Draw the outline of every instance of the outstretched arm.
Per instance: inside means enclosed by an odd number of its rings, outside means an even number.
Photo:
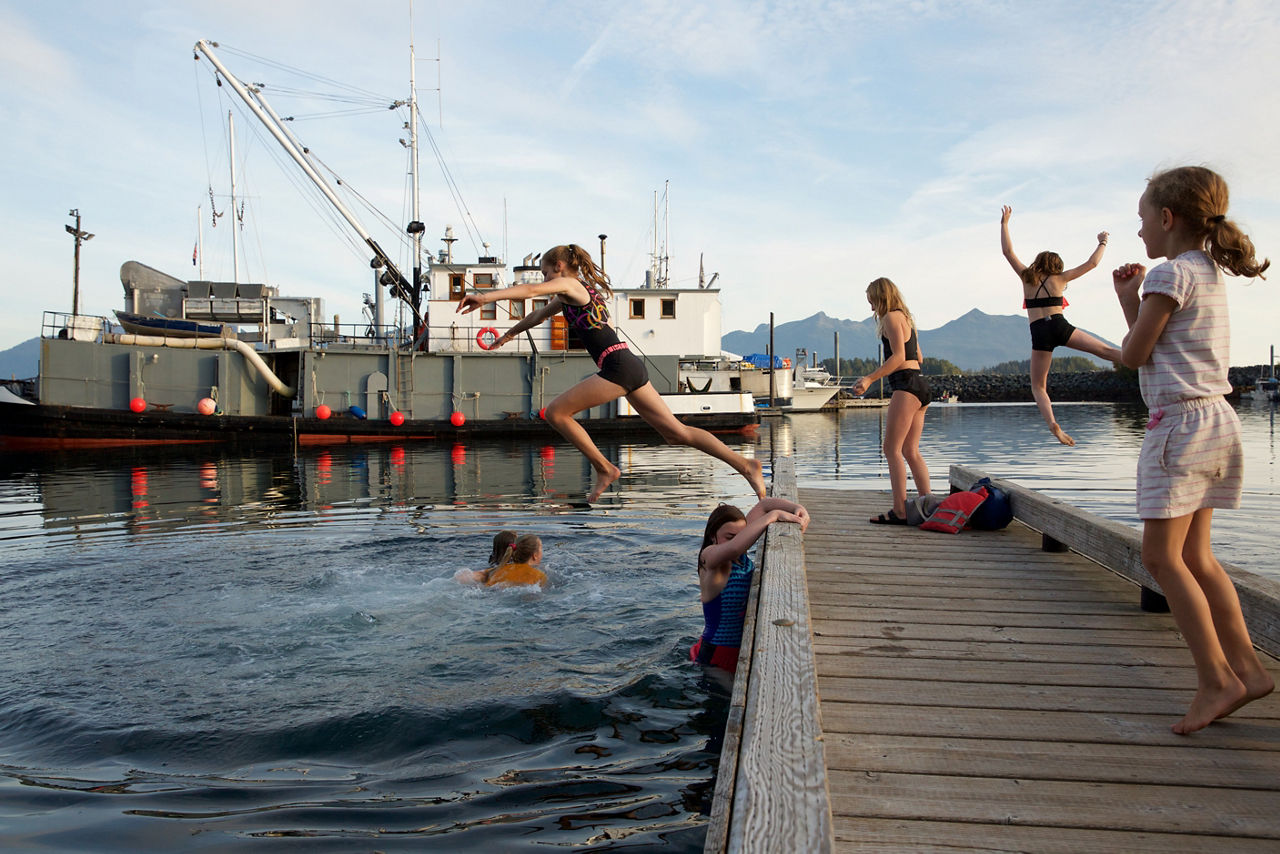
[[[749,523],[757,516],[762,515],[772,510],[781,510],[800,519],[801,531],[806,530],[809,522],[809,514],[803,506],[795,502],[780,498],[765,498],[758,502],[748,513],[746,517]],[[794,521],[787,518],[785,521]]]
[[[1101,262],[1109,237],[1109,232],[1103,231],[1098,234],[1098,244],[1087,261],[1075,268],[1064,271],[1061,275],[1067,281],[1071,281],[1096,268]]]
[[[807,525],[808,516],[807,511],[802,515],[776,507],[756,515],[753,519],[749,514],[746,526],[731,539],[723,543],[713,543],[701,551],[701,565],[705,567],[714,567],[729,563],[747,552],[773,522],[790,522],[802,525],[802,531]],[[768,501],[777,499],[763,499]]]
[[[493,345],[491,349],[496,349],[512,340],[525,331],[533,328],[549,317],[560,312],[564,308],[558,295],[552,299],[544,306],[528,314],[501,336]]]
[[[1027,267],[1018,258],[1014,252],[1008,225],[1012,212],[1011,206],[1002,206],[1001,227],[1001,244],[1002,252],[1016,274],[1020,276]]]

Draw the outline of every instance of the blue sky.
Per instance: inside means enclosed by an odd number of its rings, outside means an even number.
[[[565,241],[598,248],[597,233],[609,234],[607,266],[617,285],[638,285],[649,262],[654,192],[670,182],[669,250],[674,284],[693,286],[701,254],[723,288],[725,332],[824,313],[856,320],[866,318],[865,284],[883,274],[898,282],[923,329],[939,326],[975,307],[992,314],[1019,313],[1020,287],[999,252],[999,206],[1012,204],[1014,244],[1024,259],[1053,248],[1072,266],[1089,256],[1099,229],[1113,234],[1102,268],[1071,285],[1069,317],[1077,324],[1117,341],[1125,331],[1108,276],[1112,266],[1143,258],[1135,206],[1146,177],[1158,167],[1200,162],[1222,171],[1232,186],[1232,211],[1264,254],[1280,261],[1280,129],[1274,90],[1280,75],[1280,8],[1271,2],[713,2],[427,2],[413,5],[420,99],[473,223],[473,241],[424,139],[422,217],[432,249],[447,223],[456,228],[458,255],[478,255],[482,239],[510,261]],[[243,244],[249,279],[278,285],[285,294],[323,296],[329,313],[357,322],[362,293],[370,290],[366,254],[295,188],[273,145],[191,56],[198,37],[220,42],[222,60],[242,78],[267,84],[277,111],[300,117],[293,129],[329,167],[397,223],[407,220],[406,162],[399,116],[385,108],[321,121],[316,100],[291,98],[285,88],[332,89],[243,55],[252,54],[393,99],[407,96],[408,2],[312,0],[30,4],[0,1],[0,111],[6,167],[0,214],[7,311],[0,315],[0,350],[36,335],[43,310],[70,311],[72,242],[63,227],[76,207],[95,236],[82,257],[81,310],[104,315],[122,306],[118,267],[131,258],[187,279],[203,204],[205,277],[230,279],[229,216],[208,227],[210,186],[221,211],[228,191],[225,113],[236,109],[238,180],[248,202]],[[1233,364],[1257,364],[1276,340],[1277,283],[1232,281]],[[408,257],[392,229],[366,217],[375,236],[395,257]]]

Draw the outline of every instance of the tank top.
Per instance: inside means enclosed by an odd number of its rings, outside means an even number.
[[[721,592],[711,601],[702,603],[705,623],[702,638],[707,642],[720,646],[738,647],[741,642],[745,612],[754,570],[754,563],[749,555],[744,554],[732,562],[729,578]]]
[[[919,357],[918,338],[916,330],[912,329],[911,334],[905,343],[904,348],[904,358],[909,361],[918,361]],[[886,361],[893,353],[890,342],[885,336],[881,339]]]
[[[619,344],[620,340],[616,332],[610,324],[609,312],[603,295],[587,282],[581,281],[590,298],[590,302],[581,306],[563,303],[563,315],[566,320],[577,332],[581,341],[594,361],[599,363],[601,356],[606,350]]]

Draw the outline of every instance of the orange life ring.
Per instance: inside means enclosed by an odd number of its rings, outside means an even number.
[[[493,327],[484,327],[479,330],[476,336],[476,342],[480,348],[487,351],[492,349],[501,336],[499,332]],[[491,343],[486,343],[486,336],[491,334],[492,338]]]

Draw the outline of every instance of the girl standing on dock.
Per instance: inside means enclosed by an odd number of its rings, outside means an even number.
[[[1129,263],[1113,271],[1113,283],[1129,328],[1122,345],[1122,363],[1138,370],[1142,394],[1150,413],[1137,471],[1137,513],[1143,521],[1142,561],[1168,599],[1172,614],[1191,651],[1197,671],[1198,689],[1185,716],[1171,728],[1175,733],[1189,734],[1273,691],[1274,683],[1254,651],[1233,583],[1212,553],[1210,530],[1214,508],[1235,509],[1240,503],[1243,463],[1238,415],[1222,396],[1230,390],[1228,309],[1221,268],[1234,275],[1261,277],[1270,261],[1257,262],[1252,241],[1227,217],[1228,187],[1222,177],[1204,167],[1179,167],[1153,176],[1139,201],[1140,235],[1150,259],[1168,258],[1148,273],[1141,264]]]
[[[1066,346],[1115,362],[1120,361],[1120,351],[1071,325],[1062,313],[1067,304],[1063,295],[1068,283],[1094,269],[1100,262],[1108,240],[1108,232],[1098,233],[1098,245],[1088,259],[1077,267],[1065,271],[1061,256],[1051,251],[1040,252],[1030,266],[1023,264],[1014,253],[1009,228],[1012,209],[1004,205],[1001,217],[1001,246],[1004,255],[1021,281],[1024,294],[1024,307],[1028,313],[1032,346],[1030,373],[1033,397],[1043,418],[1056,438],[1064,445],[1073,446],[1075,441],[1057,424],[1047,390],[1047,380],[1055,347]]]
[[[890,477],[893,507],[869,521],[874,524],[906,525],[906,472],[909,467],[919,495],[927,495],[930,491],[929,471],[918,447],[926,411],[932,397],[928,382],[921,373],[922,359],[914,321],[896,285],[887,278],[881,277],[871,282],[865,292],[877,321],[877,331],[881,336],[884,359],[879,369],[858,380],[852,390],[855,395],[864,394],[874,381],[886,376],[892,395],[887,411],[883,448]]]
[[[721,504],[709,515],[698,559],[700,598],[704,614],[704,629],[699,639],[690,650],[690,659],[700,664],[714,666],[730,672],[735,672],[740,647],[744,618],[754,567],[749,551],[771,523],[780,521],[800,524],[802,532],[808,528],[809,516],[805,507],[781,498],[765,498],[745,515],[736,506]]]
[[[600,371],[557,396],[545,409],[545,419],[583,454],[596,472],[596,480],[587,500],[593,502],[619,477],[619,469],[606,459],[574,415],[625,396],[637,413],[669,443],[694,447],[729,464],[747,480],[756,496],[763,499],[765,488],[761,462],[735,453],[709,432],[678,421],[649,381],[645,365],[618,336],[610,323],[606,300],[613,295],[607,276],[595,265],[587,251],[574,244],[557,246],[543,254],[541,264],[543,282],[466,294],[459,303],[456,311],[467,314],[492,301],[552,296],[547,305],[532,312],[496,340],[493,350],[561,311],[575,329]]]

